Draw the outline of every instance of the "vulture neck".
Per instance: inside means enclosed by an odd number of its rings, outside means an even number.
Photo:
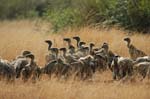
[[[131,44],[130,41],[127,42],[127,46],[129,49]]]
[[[66,51],[63,51],[63,57],[66,57]]]
[[[93,46],[90,45],[90,54],[93,50]]]
[[[77,48],[80,48],[79,45],[80,40],[77,40]]]
[[[48,46],[48,50],[50,50],[52,45],[53,44],[49,44]]]
[[[58,59],[58,53],[55,53],[55,58]]]
[[[34,59],[31,59],[29,64],[31,67],[34,63]]]
[[[68,49],[71,45],[71,42],[72,41],[68,42]]]

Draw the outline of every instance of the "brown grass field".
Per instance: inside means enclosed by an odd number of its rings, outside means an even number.
[[[0,99],[150,99],[150,83],[146,80],[141,82],[137,81],[130,81],[125,83],[118,81],[111,81],[112,79],[111,73],[112,72],[108,71],[103,73],[96,73],[91,81],[74,81],[71,79],[67,81],[59,81],[53,78],[52,80],[47,79],[46,77],[34,84],[30,82],[24,83],[19,80],[12,84],[8,84],[3,81],[0,81]],[[81,36],[82,39],[87,42],[94,42],[99,48],[103,42],[108,42],[112,51],[122,56],[127,57],[129,56],[128,51],[126,45],[123,41],[123,38],[127,36],[127,32],[120,29],[107,29],[103,30],[94,28],[86,27],[76,30],[69,30],[65,32],[58,34],[52,34],[48,33],[50,29],[50,24],[40,21],[36,21],[23,20],[19,21],[6,21],[0,22],[0,56],[4,59],[10,60],[10,61],[20,54],[22,50],[31,50],[35,54],[37,63],[41,66],[44,66],[45,60],[44,62],[44,57],[47,53],[47,44],[45,44],[43,40],[50,39],[54,42],[54,46],[61,47],[67,45],[62,41],[63,37],[71,37],[77,35]],[[145,52],[150,56],[150,35],[135,34],[131,36],[134,45]]]

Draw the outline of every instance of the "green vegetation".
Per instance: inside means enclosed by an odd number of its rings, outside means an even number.
[[[75,27],[89,25],[104,25],[108,26],[113,25],[118,25],[123,27],[126,29],[137,30],[135,31],[149,32],[150,22],[150,0],[37,0],[0,0],[0,18],[1,20],[6,19],[27,18],[31,18],[40,17],[44,19],[48,20],[53,24],[53,28],[55,32],[61,30],[62,30],[68,27]]]

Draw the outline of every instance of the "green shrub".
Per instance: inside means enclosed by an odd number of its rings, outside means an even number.
[[[0,0],[0,19],[14,19],[19,17],[19,18],[23,17],[21,18],[26,18],[35,16],[37,15],[37,11],[35,10],[38,5],[37,0]],[[40,3],[41,0],[39,0]]]
[[[127,29],[142,31],[147,32],[145,31],[150,31],[149,26],[150,28],[150,0],[37,0],[0,0],[0,19],[9,19],[22,18],[26,18],[43,17],[49,20],[53,25],[54,32],[58,31],[63,30],[68,27],[74,27],[78,26],[96,24],[101,25],[105,25],[107,26],[117,24]]]
[[[68,27],[71,27],[81,25],[82,22],[80,21],[82,21],[80,17],[80,16],[77,11],[70,8],[66,8],[68,9],[64,9],[57,11],[54,10],[54,11],[47,12],[46,15],[48,19],[53,25],[53,29],[54,31],[52,32],[59,32],[57,31],[62,30]]]
[[[131,23],[129,24],[133,25],[131,26],[137,28],[138,30],[142,30],[150,27],[150,19],[149,21],[150,17],[150,8],[149,4],[150,6],[150,1],[148,0],[140,0],[137,2],[129,0],[129,2],[128,11]]]

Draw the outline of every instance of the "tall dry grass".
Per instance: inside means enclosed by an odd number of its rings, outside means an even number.
[[[37,21],[32,21],[25,20],[21,21],[6,21],[0,22],[0,56],[5,59],[11,60],[21,53],[22,50],[31,50],[35,54],[37,63],[41,66],[44,66],[45,61],[44,56],[48,53],[47,48],[47,44],[45,44],[43,40],[50,39],[54,42],[53,46],[58,47],[62,47],[67,45],[62,41],[63,37],[71,37],[77,35],[81,37],[83,41],[90,42],[94,42],[98,48],[104,42],[108,42],[112,51],[122,56],[129,57],[128,50],[125,43],[123,42],[123,38],[127,36],[127,34],[125,31],[117,29],[104,30],[100,30],[95,28],[86,27],[78,30],[69,30],[60,34],[48,34],[50,26],[48,23],[40,21],[37,24]],[[111,72],[108,71],[101,74],[95,74],[92,80],[83,82],[81,81],[76,81],[70,80],[66,82],[64,81],[58,81],[55,79],[51,80],[43,79],[35,84],[29,82],[24,84],[20,81],[16,81],[15,83],[11,84],[7,84],[1,81],[0,82],[0,99],[150,99],[150,84],[145,82],[127,83],[123,84],[119,82],[111,82],[112,77],[111,76]],[[150,35],[135,34],[131,36],[134,45],[145,52],[150,56]]]

